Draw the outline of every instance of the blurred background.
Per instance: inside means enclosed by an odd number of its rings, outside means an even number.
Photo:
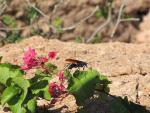
[[[150,43],[150,0],[0,0],[0,46],[10,43],[15,43],[21,41],[22,39],[29,38],[36,35],[41,36],[48,39],[58,39],[62,41],[73,41],[79,43],[93,43],[112,42],[116,41],[130,43]]]

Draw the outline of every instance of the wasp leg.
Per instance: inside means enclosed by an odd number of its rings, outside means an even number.
[[[85,64],[83,67],[83,71],[85,68],[88,68],[87,64],[86,66]]]
[[[85,66],[83,66],[83,71],[85,68]]]
[[[70,65],[71,64],[67,64],[64,68],[64,69],[68,69],[68,68]]]
[[[78,67],[77,68],[80,72],[80,67]]]

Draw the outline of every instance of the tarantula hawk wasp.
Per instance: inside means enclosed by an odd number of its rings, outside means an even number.
[[[83,61],[72,59],[67,59],[64,61],[66,61],[68,65],[66,66],[68,70],[69,69],[78,68],[83,67],[83,69],[88,66],[86,65],[89,64]]]

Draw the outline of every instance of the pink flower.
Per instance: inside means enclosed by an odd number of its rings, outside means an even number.
[[[20,69],[25,70],[29,70],[30,69],[28,65],[24,65],[20,67],[22,68]]]
[[[49,86],[49,93],[54,97],[56,97],[63,93],[66,89],[65,84],[66,86],[66,79],[65,81],[64,71],[60,71],[57,76],[56,79],[57,77],[56,81],[58,80],[57,84],[56,82],[55,82],[50,83]]]
[[[57,54],[55,51],[50,51],[48,54],[49,58],[51,59],[55,59]]]
[[[39,64],[44,64],[42,63],[48,62],[48,58],[44,57],[39,57],[38,60]]]
[[[36,58],[36,54],[35,49],[29,48],[25,53],[23,59],[24,60],[24,64],[21,68],[24,70],[28,70],[37,65],[38,64]]]
[[[23,61],[24,61],[23,67],[22,65],[21,69],[24,70],[28,70],[33,68],[34,67],[43,67],[43,65],[46,61],[47,63],[50,57],[50,59],[55,59],[56,57],[56,52],[54,51],[50,51],[48,54],[48,58],[46,57],[37,57],[37,54],[35,50],[36,49],[30,48],[24,53]]]
[[[65,87],[63,84],[60,84],[59,87],[61,91],[65,91],[66,88]]]
[[[24,57],[25,58],[31,58],[35,59],[36,58],[36,54],[35,49],[30,48],[25,52]]]
[[[54,83],[50,83],[49,86],[49,93],[54,97],[55,97],[59,96],[62,91],[60,87],[60,86],[57,85],[56,82],[52,82]]]
[[[59,80],[63,83],[65,78],[64,75],[64,71],[60,71],[58,74]]]

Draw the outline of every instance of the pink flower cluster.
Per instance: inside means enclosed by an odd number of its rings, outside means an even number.
[[[64,83],[65,83],[64,71],[62,71],[59,73],[58,74],[59,83],[55,82],[50,83],[49,86],[49,93],[53,96],[51,97],[56,97],[60,95],[60,93],[61,95],[63,91],[64,92],[66,88],[65,87]]]
[[[24,70],[28,70],[34,67],[40,66],[44,63],[48,61],[50,59],[55,59],[56,57],[56,52],[55,51],[51,51],[48,53],[48,57],[37,57],[37,54],[35,50],[36,49],[30,48],[24,53],[23,61],[24,61],[23,67],[22,65],[21,69]]]

